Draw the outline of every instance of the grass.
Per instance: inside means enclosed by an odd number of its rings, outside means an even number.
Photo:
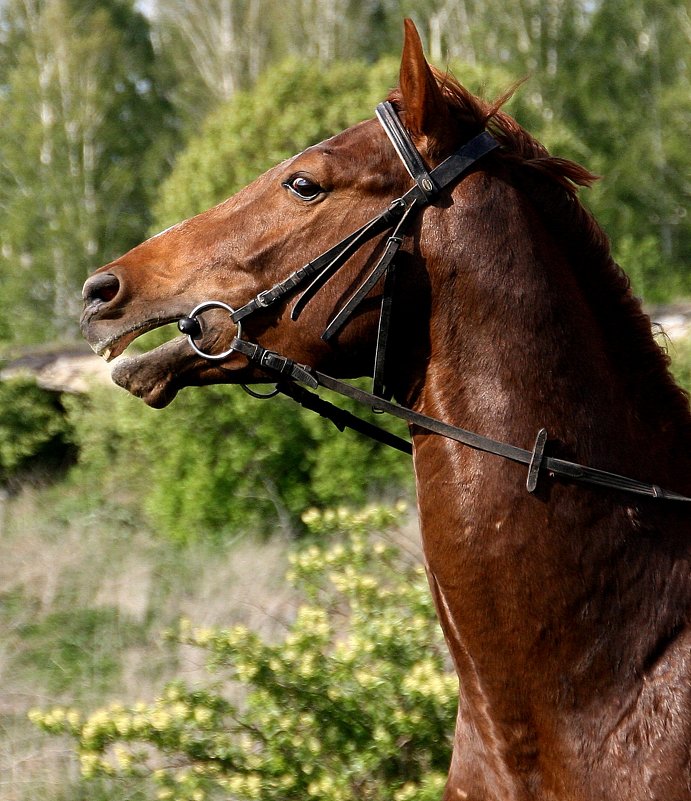
[[[278,538],[266,543],[243,539],[228,553],[203,542],[181,548],[112,510],[79,512],[79,488],[65,488],[65,484],[41,489],[26,488],[20,495],[0,501],[0,795],[3,801],[80,801],[135,799],[125,789],[90,783],[87,791],[78,780],[76,759],[68,744],[39,732],[26,720],[29,709],[63,703],[90,711],[116,699],[131,702],[151,698],[167,680],[180,676],[192,681],[205,670],[191,650],[164,642],[162,632],[185,616],[202,625],[245,623],[271,636],[292,613],[292,592],[284,586],[287,543]]]

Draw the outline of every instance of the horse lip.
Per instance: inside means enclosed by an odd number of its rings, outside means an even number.
[[[151,318],[135,323],[104,338],[95,338],[91,327],[94,325],[93,321],[82,321],[82,331],[87,341],[94,352],[109,362],[121,355],[128,346],[137,338],[147,332],[177,321],[180,315],[175,313]]]
[[[194,357],[193,353],[186,353],[186,338],[178,337],[149,351],[119,360],[113,369],[111,377],[116,384],[155,408],[161,408],[169,404],[177,394],[178,388],[175,381],[175,374],[180,369],[181,359]]]

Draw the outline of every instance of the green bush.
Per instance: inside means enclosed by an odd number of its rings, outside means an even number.
[[[678,340],[670,344],[668,348],[672,361],[672,369],[676,379],[681,386],[691,393],[691,335],[688,335],[683,339]]]
[[[394,524],[396,513],[381,507],[357,513],[310,511],[304,518],[311,534],[341,539],[329,549],[312,545],[295,553],[289,578],[302,592],[305,600],[280,642],[268,643],[241,625],[227,630],[196,629],[183,621],[174,639],[203,650],[216,682],[204,687],[189,687],[180,681],[168,686],[154,702],[130,706],[113,704],[85,718],[71,709],[32,712],[31,718],[45,730],[74,737],[85,777],[111,776],[155,785],[158,798],[182,801],[222,798],[292,801],[367,799],[373,801],[425,801],[438,798],[446,776],[456,708],[457,679],[446,670],[445,652],[422,569],[405,562],[397,550],[372,532]]]
[[[105,388],[96,391],[87,399],[67,399],[68,414],[79,455],[72,479],[90,487],[85,503],[119,502],[133,505],[160,534],[182,542],[202,537],[220,538],[244,531],[269,533],[278,523],[291,530],[301,530],[300,512],[310,504],[322,507],[338,502],[356,505],[386,492],[395,492],[413,481],[409,457],[349,433],[339,434],[330,424],[284,397],[263,403],[245,394],[239,387],[218,386],[184,391],[170,408],[153,411],[131,396]]]
[[[48,463],[53,466],[65,456],[69,427],[57,396],[40,389],[32,379],[14,379],[0,382],[0,485],[15,481],[27,469]]]

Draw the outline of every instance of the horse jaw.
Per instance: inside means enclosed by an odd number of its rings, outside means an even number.
[[[185,338],[179,337],[148,352],[139,355],[122,358],[115,363],[111,376],[114,383],[141,399],[148,405],[154,408],[163,408],[173,400],[182,386],[179,379],[185,372],[186,364],[195,361],[189,354],[189,347]]]
[[[160,409],[170,404],[180,390],[187,386],[198,386],[216,383],[234,383],[238,380],[242,380],[242,370],[246,365],[246,357],[235,355],[221,365],[211,363],[195,354],[191,349],[186,337],[177,337],[148,352],[119,359],[115,364],[111,376],[113,382],[142,400],[150,407]]]

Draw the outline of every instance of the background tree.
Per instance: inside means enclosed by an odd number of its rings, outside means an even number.
[[[652,299],[690,291],[691,221],[687,212],[691,198],[691,161],[685,144],[691,120],[691,77],[688,60],[691,42],[691,22],[687,3],[669,2],[612,0],[598,5],[592,16],[588,38],[584,39],[567,111],[570,124],[579,129],[592,155],[591,167],[606,176],[594,193],[593,208],[612,237],[615,251],[634,277],[639,292]]]
[[[275,23],[267,0],[160,0],[150,6],[155,30],[155,46],[160,59],[166,60],[175,78],[174,98],[178,114],[189,123],[196,124],[221,103],[227,101],[238,91],[251,85],[270,62],[273,48],[272,33]]]
[[[83,0],[13,0],[4,9],[4,88],[0,98],[0,116],[4,123],[0,140],[0,276],[3,286],[0,314],[5,322],[5,337],[21,341],[45,341],[55,337],[74,338],[80,304],[78,288],[90,270],[137,242],[147,228],[153,189],[166,165],[174,137],[174,120],[158,80],[146,20],[128,0],[112,0],[96,4]]]

